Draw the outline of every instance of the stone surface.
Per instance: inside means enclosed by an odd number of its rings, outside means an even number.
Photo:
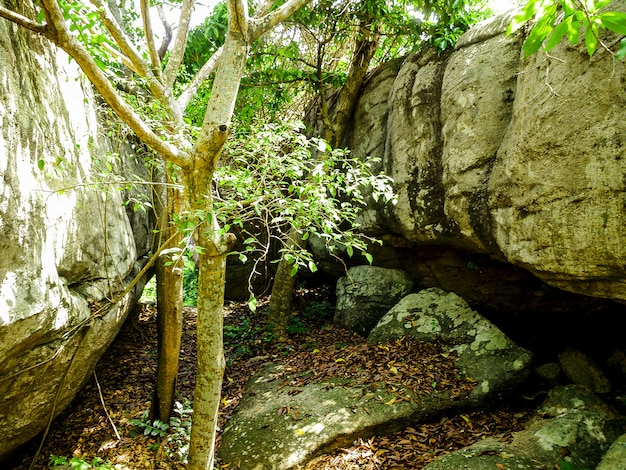
[[[617,440],[615,440],[596,468],[596,470],[626,470],[626,434],[622,434]]]
[[[456,308],[451,317],[459,318],[454,350],[460,357],[456,364],[462,374],[478,380],[469,395],[452,397],[450,390],[417,395],[411,390],[402,390],[401,386],[392,394],[371,384],[354,386],[339,378],[331,378],[323,382],[301,385],[300,375],[291,373],[279,364],[268,364],[249,381],[237,410],[225,428],[218,453],[223,463],[252,470],[283,470],[295,468],[321,453],[350,444],[354,439],[397,432],[407,426],[429,421],[442,415],[483,405],[505,390],[515,387],[528,371],[530,355],[483,321],[473,312]],[[423,320],[430,333],[424,336],[426,341],[438,336],[438,331],[430,332],[430,317]],[[410,397],[410,399],[396,400],[397,396]],[[388,335],[391,341],[398,338],[394,335]],[[473,329],[474,333],[468,334],[466,329]],[[497,348],[498,360],[494,360]]]
[[[429,419],[462,405],[464,400],[451,400],[446,393],[437,398],[422,396],[414,402],[404,401],[390,405],[385,404],[393,397],[384,391],[374,391],[361,387],[344,387],[339,383],[308,384],[303,387],[286,386],[295,376],[281,374],[281,365],[268,365],[251,379],[235,414],[224,430],[219,451],[222,463],[252,470],[281,470],[294,468],[322,452],[350,444],[355,438],[370,436],[377,433],[389,433],[403,429],[407,424]]]
[[[532,357],[530,352],[518,346],[494,325],[469,307],[466,302],[454,293],[448,293],[436,288],[430,288],[405,297],[384,316],[368,336],[368,343],[375,344],[396,340],[404,336],[411,336],[419,340],[427,341],[434,337],[443,339],[458,356],[456,363],[462,374],[477,380],[478,384],[469,396],[477,402],[482,402],[487,395],[508,390],[521,383],[529,375]]]
[[[336,290],[336,308],[334,318],[334,323],[343,327],[354,331],[366,337],[383,315],[411,290],[413,283],[403,271],[365,265],[353,267],[348,270],[347,275],[338,280]]]
[[[44,429],[50,417],[60,413],[78,391],[121,325],[141,283],[115,305],[111,305],[140,267],[140,259],[149,251],[151,230],[147,215],[122,206],[125,192],[100,175],[107,159],[118,169],[134,165],[132,175],[142,170],[133,157],[127,156],[119,143],[104,141],[96,113],[97,106],[88,83],[72,61],[42,40],[0,20],[0,165],[0,250],[3,254],[0,264],[0,427],[3,431],[0,447],[0,459]],[[145,196],[148,189],[133,192],[135,197]],[[103,180],[102,186],[90,184]]]
[[[559,355],[559,362],[564,373],[573,383],[587,387],[594,392],[600,394],[608,393],[612,390],[610,382],[598,365],[590,356],[573,348],[569,348]]]
[[[447,470],[452,469],[485,470],[499,468],[522,469],[553,468],[560,461],[565,462],[561,468],[568,464],[573,468],[595,468],[609,447],[623,431],[625,423],[611,408],[586,388],[572,385],[559,387],[552,390],[549,396],[527,424],[524,430],[513,434],[513,442],[505,443],[489,438],[462,450],[443,456],[425,467],[425,470]],[[618,466],[605,468],[615,470],[622,468]],[[615,451],[621,451],[618,443]]]
[[[500,17],[477,27],[462,37],[452,54],[439,56],[426,52],[410,55],[400,64],[396,60],[372,76],[355,111],[354,126],[350,139],[353,155],[366,159],[368,155],[383,156],[382,168],[394,178],[399,202],[363,219],[375,233],[388,232],[418,246],[430,246],[434,252],[444,246],[501,261],[523,269],[551,286],[581,295],[626,301],[625,238],[626,207],[624,203],[626,164],[626,88],[626,65],[602,50],[590,60],[582,44],[574,47],[564,42],[547,54],[538,54],[523,60],[520,50],[523,36],[504,34],[509,17]],[[624,10],[624,2],[612,2],[611,8]],[[437,282],[445,283],[446,271],[440,270]]]

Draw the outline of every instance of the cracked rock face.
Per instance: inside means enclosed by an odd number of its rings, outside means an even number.
[[[626,233],[623,229],[626,223],[626,126],[626,65],[604,51],[590,60],[582,44],[573,48],[565,41],[548,54],[538,54],[523,60],[520,50],[524,37],[504,34],[510,18],[505,16],[476,27],[461,38],[452,54],[439,56],[426,52],[384,66],[370,77],[356,110],[350,143],[354,157],[381,156],[383,170],[394,178],[399,203],[362,218],[374,230],[398,234],[416,246],[435,245],[486,255],[527,271],[553,287],[588,296],[626,301]],[[613,2],[612,9],[625,9],[624,2]]]
[[[82,386],[99,358],[116,334],[133,302],[135,290],[126,295],[112,309],[109,300],[118,295],[140,267],[137,261],[149,250],[151,230],[147,216],[133,213],[122,205],[124,194],[112,185],[91,186],[87,184],[98,180],[104,160],[124,150],[105,146],[96,114],[96,104],[90,88],[75,64],[40,40],[18,30],[3,20],[0,25],[0,149],[0,264],[0,424],[3,434],[0,444],[0,459],[44,429],[50,417],[60,413]],[[116,166],[133,164],[130,158],[123,157]],[[132,171],[141,173],[143,167],[137,166]]]
[[[547,398],[527,424],[524,430],[513,434],[513,441],[507,444],[490,437],[464,449],[442,457],[425,467],[426,470],[441,470],[453,468],[462,468],[470,470],[484,470],[503,467],[525,469],[550,468],[559,460],[575,468],[596,468],[599,462],[612,463],[623,454],[620,448],[625,439],[619,435],[624,432],[624,420],[598,397],[586,388],[574,385],[561,386],[551,390]],[[614,470],[619,470],[625,467],[619,465],[609,467]],[[598,469],[610,468],[601,464]],[[611,445],[611,450],[605,454]]]
[[[437,288],[431,288],[406,296],[386,314],[368,336],[368,343],[375,344],[392,341],[407,335],[421,341],[430,341],[433,337],[440,338],[450,345],[450,351],[458,355],[456,365],[463,374],[476,380],[478,385],[469,397],[481,401],[488,394],[508,390],[521,383],[528,375],[532,359],[530,352],[518,346],[498,328],[478,313],[471,309],[463,299],[453,293],[447,293]]]

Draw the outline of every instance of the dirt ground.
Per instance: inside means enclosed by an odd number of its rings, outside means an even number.
[[[141,304],[127,320],[113,344],[98,364],[89,382],[72,403],[52,424],[45,440],[35,439],[17,454],[5,469],[18,470],[57,468],[74,457],[74,468],[129,469],[185,469],[184,457],[195,378],[195,308],[185,308],[184,336],[179,371],[177,421],[166,432],[141,417],[149,410],[156,371],[156,340],[155,307],[150,304]],[[331,325],[333,298],[330,288],[320,287],[313,289],[301,288],[296,293],[294,301],[294,320],[290,326],[291,337],[283,344],[274,343],[264,326],[268,299],[261,299],[257,313],[251,313],[245,303],[230,302],[225,307],[225,344],[227,367],[224,380],[221,414],[221,429],[232,415],[241,397],[247,380],[264,363],[290,357],[290,367],[307,368],[314,353],[316,368],[325,363],[319,358],[326,356],[328,367],[336,367],[336,352],[339,348],[345,355],[364,347],[365,339],[355,334]],[[365,437],[354,442],[352,446],[318,458],[307,466],[309,470],[336,469],[420,469],[440,455],[461,448],[488,436],[508,440],[512,432],[519,430],[527,418],[531,403],[510,396],[489,410],[471,412],[443,418],[433,423],[416,425],[394,435]],[[375,371],[380,364],[380,356],[371,355],[371,364],[365,366]],[[226,470],[217,459],[217,469]]]

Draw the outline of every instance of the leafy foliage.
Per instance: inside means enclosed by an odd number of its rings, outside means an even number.
[[[612,0],[530,0],[515,17],[508,29],[509,34],[519,29],[535,18],[535,21],[523,46],[523,50],[526,57],[530,56],[542,48],[546,51],[553,49],[565,36],[572,45],[577,44],[582,36],[589,56],[593,56],[599,45],[608,50],[612,50],[609,46],[603,43],[600,34],[602,30],[608,30],[626,37],[626,13],[604,10]],[[615,55],[618,59],[624,59],[626,55],[626,38],[620,40],[620,46]]]
[[[135,429],[147,436],[160,437],[165,437],[166,433],[169,428],[169,424],[158,420],[149,421],[149,411],[145,410],[142,414],[141,418],[137,419],[137,418],[129,420],[129,423],[133,425]],[[136,430],[131,430],[131,438],[136,434]]]
[[[80,457],[74,457],[68,458],[64,456],[60,456],[50,455],[49,463],[48,464],[50,469],[57,470],[64,470],[68,469],[75,470],[90,470],[94,469],[105,470],[124,470],[128,468],[120,464],[114,465],[98,457],[96,457],[90,461]]]
[[[275,122],[291,112],[302,114],[304,106],[321,87],[340,88],[345,82],[355,41],[363,34],[362,24],[371,24],[378,32],[378,46],[371,67],[429,45],[440,52],[454,46],[458,37],[472,25],[489,15],[484,0],[429,0],[417,2],[406,0],[369,0],[362,2],[351,0],[318,0],[303,8],[285,23],[283,27],[253,44],[248,62],[249,73],[242,79],[234,117],[240,127],[251,127],[255,121]],[[183,75],[190,77],[223,44],[227,25],[225,2],[219,2],[211,16],[189,33]],[[187,121],[200,126],[211,81],[209,80],[201,89],[188,109],[186,115]]]
[[[128,421],[133,427],[130,431],[130,436],[133,437],[139,432],[147,436],[162,438],[161,446],[168,457],[176,461],[187,463],[191,432],[193,411],[190,400],[185,398],[182,402],[177,400],[174,404],[173,415],[170,419],[170,423],[165,423],[159,420],[150,421],[148,409],[144,411],[139,419],[132,419]]]
[[[365,162],[351,158],[346,150],[330,149],[324,140],[304,136],[300,123],[263,125],[253,132],[240,134],[225,150],[224,157],[229,163],[216,171],[216,187],[215,208],[226,231],[235,225],[243,232],[245,249],[239,256],[244,263],[252,253],[268,254],[267,238],[284,242],[288,229],[293,228],[303,234],[304,240],[313,234],[323,241],[332,254],[342,249],[350,256],[359,251],[371,262],[371,256],[367,252],[367,244],[373,240],[364,234],[358,232],[358,215],[367,202],[367,197],[383,201],[394,200],[389,176],[371,174],[370,166],[378,160],[371,158]],[[295,274],[300,267],[315,272],[317,267],[310,253],[303,249],[296,249],[286,254]],[[270,236],[263,237],[261,232],[251,233],[244,221],[253,222]]]

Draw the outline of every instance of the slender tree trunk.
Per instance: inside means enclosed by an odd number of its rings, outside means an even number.
[[[326,103],[322,101],[321,106],[324,124],[324,139],[334,148],[340,146],[345,134],[362,86],[366,76],[368,67],[377,48],[378,40],[377,26],[363,22],[360,27],[363,34],[357,42],[346,82],[341,90],[335,107],[330,112]],[[284,340],[291,310],[292,295],[295,285],[295,277],[291,276],[292,265],[283,256],[280,260],[274,280],[269,308],[268,324],[273,325],[274,333],[278,340]],[[298,245],[302,242],[302,235],[291,229],[288,236],[287,247],[292,247]],[[323,88],[320,88],[320,100],[326,100]],[[320,80],[320,87],[325,86]],[[318,61],[321,68],[321,60]]]
[[[194,410],[188,470],[213,470],[214,450],[223,375],[225,367],[223,343],[223,314],[225,271],[228,240],[214,240],[215,234],[206,233],[199,237],[203,247],[209,247],[200,258],[198,291],[206,294],[199,297],[197,327],[197,375],[193,406]]]
[[[217,218],[213,212],[211,189],[214,170],[226,138],[241,78],[243,74],[248,53],[248,46],[243,34],[230,19],[229,34],[226,39],[221,65],[214,79],[212,95],[207,107],[211,112],[206,114],[203,129],[210,130],[199,138],[196,148],[198,153],[195,167],[184,172],[187,207],[191,214],[201,211],[207,214],[206,220],[199,223],[198,234],[198,246],[202,251],[199,257],[197,324],[197,374],[193,405],[194,409],[189,456],[188,470],[213,470],[214,452],[223,375],[225,364],[223,345],[223,310],[225,283],[226,256],[235,239],[234,234],[220,234]],[[230,15],[236,17],[233,6],[229,6]],[[245,2],[238,5],[245,9]]]
[[[277,271],[274,277],[269,308],[268,323],[272,327],[272,331],[278,341],[284,341],[287,336],[287,327],[291,313],[292,297],[296,281],[296,276],[291,275],[293,264],[286,261],[283,255],[278,265]],[[286,241],[286,248],[291,249],[300,247],[304,249],[306,242],[302,238],[302,234],[295,229],[291,228]]]
[[[182,333],[183,313],[183,264],[181,259],[173,260],[171,256],[161,256],[157,263],[157,327],[158,359],[157,376],[151,409],[151,419],[158,419],[164,422],[169,422],[175,397]],[[169,187],[167,191],[167,211],[162,216],[161,230],[166,240],[179,230],[172,224],[171,215],[181,213],[182,195],[178,188]],[[173,247],[180,246],[181,237],[176,237],[172,243]]]

